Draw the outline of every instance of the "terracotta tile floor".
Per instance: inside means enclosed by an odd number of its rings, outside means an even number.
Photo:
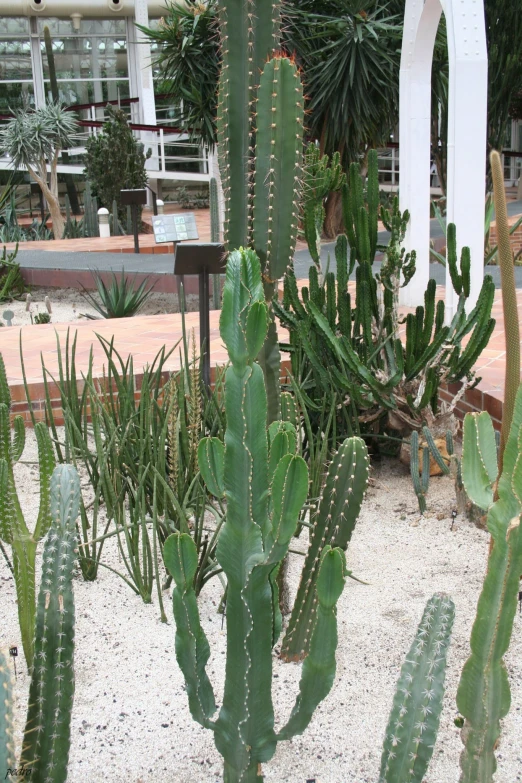
[[[151,362],[162,346],[173,347],[181,336],[181,318],[176,314],[151,316],[139,316],[128,319],[89,321],[32,326],[4,328],[0,330],[0,352],[3,356],[14,402],[21,404],[25,397],[22,381],[19,347],[20,332],[27,376],[33,400],[42,400],[42,379],[41,357],[50,372],[54,374],[58,370],[56,338],[58,334],[64,351],[67,328],[77,335],[77,373],[87,370],[89,353],[92,346],[95,374],[101,377],[106,358],[96,334],[109,339],[114,338],[115,347],[124,359],[132,353],[136,373]],[[482,394],[487,395],[493,405],[494,400],[502,401],[505,364],[504,330],[501,297],[497,289],[492,313],[497,320],[495,331],[489,343],[477,363],[482,380],[473,398],[473,391],[470,399],[485,400]],[[227,356],[219,336],[219,311],[212,311],[210,317],[211,333],[210,349],[212,365],[225,363]],[[199,313],[186,314],[187,329],[199,338]],[[179,352],[175,349],[164,369],[173,370],[179,368]],[[517,291],[519,313],[522,318],[522,290]],[[288,336],[282,329],[279,336],[284,340]],[[438,294],[443,296],[443,288],[439,287]]]
[[[19,250],[33,250],[73,252],[99,252],[134,253],[134,241],[133,236],[112,236],[108,238],[95,237],[75,239],[65,239],[52,241],[19,242]],[[157,245],[153,233],[141,233],[139,237],[140,248],[143,253],[173,253],[173,243],[168,243]],[[210,241],[210,214],[208,209],[195,210],[196,222],[198,229],[200,241],[205,242]],[[144,212],[143,221],[151,225],[151,213]],[[169,206],[166,211],[167,213],[182,212],[186,211]],[[15,243],[7,243],[7,250],[15,249]]]

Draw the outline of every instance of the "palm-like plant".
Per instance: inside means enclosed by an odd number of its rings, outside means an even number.
[[[139,27],[150,38],[155,54],[154,63],[164,79],[159,91],[170,94],[175,101],[177,114],[175,121],[195,138],[212,147],[216,141],[215,121],[217,102],[217,87],[220,63],[220,51],[216,25],[217,7],[216,0],[205,3],[193,0],[188,0],[183,4],[168,1],[166,15],[155,29]]]
[[[25,167],[40,186],[47,201],[53,224],[54,238],[61,239],[64,231],[64,220],[60,210],[57,171],[58,161],[61,150],[71,146],[78,126],[74,114],[68,111],[63,103],[50,101],[45,106],[33,111],[26,105],[14,112],[13,116],[0,132],[0,151],[8,155],[15,170]],[[48,167],[50,171],[50,177],[48,182]]]

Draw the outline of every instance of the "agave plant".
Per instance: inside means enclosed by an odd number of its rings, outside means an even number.
[[[140,311],[154,288],[154,283],[147,288],[148,276],[136,289],[133,282],[126,276],[122,267],[120,279],[112,272],[112,281],[109,287],[105,284],[100,274],[96,271],[91,270],[98,294],[101,300],[101,305],[90,292],[84,286],[82,295],[96,310],[104,318],[117,318],[132,317]],[[93,319],[97,317],[85,314],[89,318]]]

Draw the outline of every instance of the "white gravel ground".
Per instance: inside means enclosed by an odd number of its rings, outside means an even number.
[[[489,536],[459,517],[450,532],[454,494],[450,479],[433,479],[429,499],[430,518],[420,519],[407,470],[401,464],[385,462],[373,469],[373,481],[347,555],[350,569],[370,585],[349,581],[338,606],[339,636],[337,676],[333,689],[303,736],[279,745],[274,759],[263,767],[267,783],[377,783],[381,745],[398,673],[427,600],[436,590],[451,593],[456,605],[456,618],[448,668],[446,696],[438,741],[425,783],[458,783],[461,737],[453,722],[456,713],[455,694],[462,666],[469,652],[469,635],[485,567]],[[199,727],[190,717],[183,680],[174,657],[174,623],[161,624],[156,597],[152,605],[145,605],[114,573],[101,568],[97,582],[75,581],[76,611],[76,687],[68,783],[219,783],[222,765],[210,732]],[[503,726],[495,783],[515,783],[522,780],[522,620],[517,614],[510,650],[506,659],[512,690],[512,708]],[[208,669],[219,699],[222,693],[226,645],[221,616],[215,613],[220,597],[220,582],[214,579],[204,590],[198,603],[212,653]],[[278,726],[288,715],[296,696],[300,665],[274,661],[273,695]],[[21,644],[17,625],[14,583],[0,557],[0,645]],[[20,464],[16,469],[22,504],[33,524],[38,496],[36,468]],[[20,657],[16,688],[19,729],[23,722],[29,682]],[[112,538],[105,548],[106,563],[123,568]],[[290,575],[292,590],[296,588],[301,558],[292,555]],[[31,432],[23,459],[34,459],[34,439]],[[170,617],[169,598],[164,596]]]
[[[86,320],[83,314],[100,317],[94,307],[81,296],[79,290],[71,288],[62,289],[50,288],[34,288],[31,292],[32,303],[28,313],[25,299],[6,303],[0,303],[0,322],[5,320],[2,315],[4,311],[9,310],[14,313],[13,326],[27,325],[31,324],[31,315],[47,312],[44,297],[49,296],[52,308],[51,323],[68,322],[79,320]],[[152,315],[179,312],[178,298],[177,294],[161,293],[152,293],[139,312],[140,315]],[[198,296],[189,293],[186,297],[186,309],[190,311],[198,309]]]

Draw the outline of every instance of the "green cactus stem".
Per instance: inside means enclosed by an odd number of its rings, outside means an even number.
[[[330,463],[318,509],[311,519],[310,541],[303,568],[297,594],[286,633],[282,645],[281,656],[283,660],[290,661],[300,660],[308,654],[311,637],[316,621],[317,595],[316,588],[318,569],[322,551],[326,545],[346,550],[355,526],[367,488],[369,472],[369,458],[366,446],[363,440],[357,437],[345,439]]]
[[[495,494],[494,487],[497,449],[495,436],[491,422],[487,423],[488,414],[468,414],[465,419],[462,461],[462,477],[466,491],[473,502],[488,506],[487,527],[492,537],[487,569],[471,634],[471,654],[463,668],[457,694],[457,706],[464,719],[462,738],[464,745],[460,760],[461,772],[460,783],[491,783],[496,769],[495,751],[499,743],[501,719],[509,712],[511,698],[508,677],[503,658],[509,646],[517,604],[520,575],[522,571],[522,537],[520,529],[520,517],[522,508],[522,386],[519,387],[514,406],[512,422],[504,453],[503,467]],[[492,504],[494,496],[499,498]]]
[[[272,647],[278,631],[277,594],[274,579],[286,554],[307,496],[308,472],[304,460],[295,454],[297,442],[294,426],[286,421],[267,429],[267,401],[263,373],[255,361],[266,334],[268,318],[259,259],[252,250],[239,250],[229,254],[219,329],[230,359],[225,382],[226,431],[224,453],[214,440],[204,439],[199,448],[199,465],[212,493],[224,494],[227,504],[226,519],[219,533],[216,557],[227,578],[227,653],[224,696],[217,720],[212,720],[216,702],[204,668],[210,651],[201,626],[192,580],[197,563],[196,545],[188,535],[173,534],[164,545],[164,560],[174,579],[173,609],[176,621],[176,657],[186,679],[190,709],[195,720],[213,730],[216,746],[224,759],[224,780],[228,783],[263,780],[261,765],[273,757],[278,740],[304,731],[318,702],[329,692],[335,672],[336,623],[335,606],[344,582],[344,557],[341,549],[324,550],[317,585],[319,606],[318,617],[310,645],[311,663],[303,669],[299,696],[288,726],[276,736],[272,698]]]
[[[499,263],[501,275],[501,284],[504,318],[506,353],[506,367],[500,451],[499,458],[499,470],[502,471],[503,455],[511,425],[515,400],[520,380],[520,334],[516,290],[514,275],[514,261],[509,232],[503,170],[500,156],[498,152],[492,151],[490,157],[494,193],[495,217],[497,230]]]
[[[2,360],[0,356],[0,398],[8,402],[0,402],[0,540],[12,548],[14,573],[17,596],[19,622],[24,652],[28,669],[32,666],[33,656],[35,609],[35,565],[37,544],[46,534],[51,522],[49,496],[51,475],[55,465],[54,449],[46,425],[40,421],[35,427],[35,433],[37,440],[40,477],[40,497],[38,519],[33,533],[27,526],[17,494],[14,475],[14,465],[21,457],[25,443],[25,431],[22,416],[15,417],[13,425],[13,437],[10,428],[10,395]]]
[[[39,783],[66,783],[70,740],[70,727],[74,690],[74,632],[75,616],[72,583],[73,571],[76,560],[76,521],[79,513],[80,483],[76,470],[71,465],[60,465],[54,470],[51,482],[51,509],[52,523],[44,546],[42,580],[39,594],[35,630],[35,658],[30,686],[28,711],[20,764],[30,771],[30,779]]]
[[[403,665],[396,690],[383,745],[379,783],[422,783],[432,755],[437,735],[442,707],[447,656],[454,619],[455,607],[451,599],[442,594],[435,594],[428,602],[409,652]]]
[[[4,651],[0,650],[0,774],[5,775],[7,770],[16,768],[15,753],[14,727],[13,708],[13,678],[8,659]]]

